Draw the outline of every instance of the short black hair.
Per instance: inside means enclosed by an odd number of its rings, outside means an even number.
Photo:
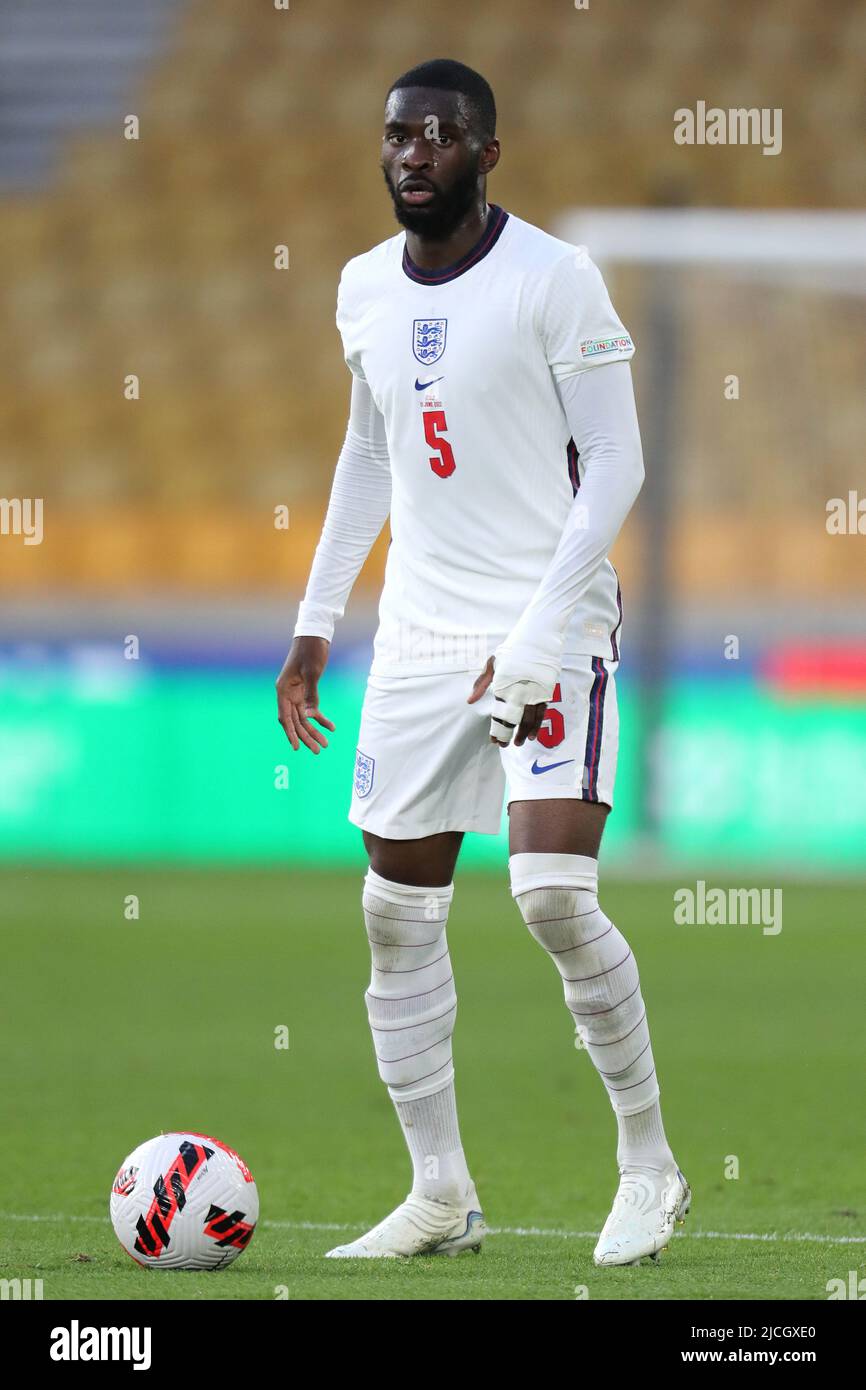
[[[388,91],[387,96],[396,90],[411,87],[426,87],[454,91],[464,96],[471,105],[478,122],[480,136],[486,142],[494,138],[496,127],[496,108],[493,92],[487,80],[477,72],[459,61],[448,59],[433,59],[420,64],[410,69],[395,80]]]

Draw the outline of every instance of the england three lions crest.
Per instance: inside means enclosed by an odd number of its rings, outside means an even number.
[[[427,366],[434,364],[443,356],[446,344],[447,319],[415,319],[413,323],[413,351],[416,358],[422,365]]]
[[[362,798],[366,797],[372,790],[375,763],[375,759],[365,754],[357,748],[354,777],[354,786],[357,797]]]

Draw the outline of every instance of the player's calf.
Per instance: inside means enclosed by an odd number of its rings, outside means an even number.
[[[627,941],[597,904],[597,860],[581,855],[525,853],[510,856],[512,893],[532,934],[551,957],[563,981],[566,1004],[573,1017],[577,1033],[607,1090],[618,1124],[619,1190],[596,1250],[596,1264],[632,1263],[646,1255],[657,1255],[669,1239],[675,1221],[683,1218],[692,1198],[688,1186],[676,1164],[664,1131],[659,1104],[659,1091],[637,965]]]
[[[388,880],[370,868],[364,881],[363,906],[372,964],[370,984],[365,996],[379,1071],[393,1101],[413,1164],[413,1188],[400,1206],[359,1239],[327,1252],[331,1258],[407,1257],[418,1254],[456,1254],[465,1249],[479,1250],[487,1229],[466,1163],[458,1128],[451,1044],[457,1001],[445,929],[454,886],[422,887]]]

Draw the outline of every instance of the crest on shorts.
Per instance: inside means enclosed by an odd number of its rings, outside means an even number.
[[[428,366],[436,362],[442,357],[446,345],[447,319],[417,319],[413,321],[413,351],[416,358],[422,365]]]
[[[372,789],[375,764],[375,759],[365,754],[358,747],[356,754],[354,777],[354,787],[356,795],[360,798],[366,797]]]

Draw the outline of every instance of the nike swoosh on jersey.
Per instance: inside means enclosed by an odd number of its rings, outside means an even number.
[[[424,390],[431,386],[445,377],[441,376],[425,383],[420,383],[416,377],[415,386],[416,391]]]
[[[575,759],[564,760],[556,763],[543,766],[539,766],[536,758],[531,768],[531,772],[536,775],[567,764]]]

